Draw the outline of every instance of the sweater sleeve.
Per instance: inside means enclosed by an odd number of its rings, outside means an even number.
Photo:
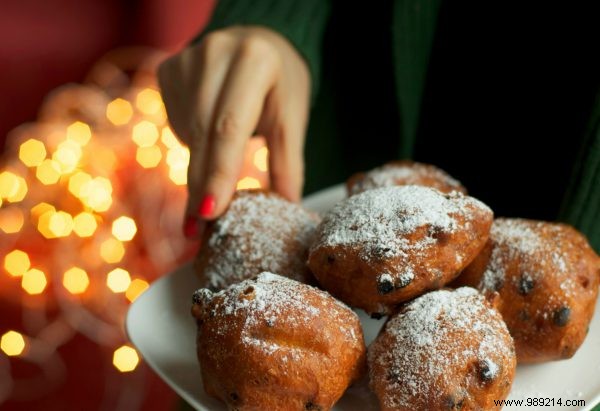
[[[199,42],[208,32],[235,25],[258,25],[272,29],[288,39],[306,61],[311,75],[311,100],[314,101],[319,85],[321,58],[321,50],[323,35],[330,10],[330,0],[219,0],[208,24],[200,34],[194,39],[193,43]]]
[[[564,199],[561,212],[559,218],[575,226],[586,235],[595,251],[600,253],[600,93],[593,109],[587,132],[572,174],[570,184]]]

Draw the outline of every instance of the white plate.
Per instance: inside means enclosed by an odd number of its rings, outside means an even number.
[[[192,406],[199,410],[226,410],[225,405],[207,396],[203,391],[201,377],[195,353],[195,342],[196,326],[190,314],[192,292],[199,287],[199,282],[192,271],[191,265],[187,264],[157,281],[131,305],[126,320],[126,329],[131,341],[158,375]],[[585,342],[574,357],[568,360],[536,365],[519,366],[509,399],[548,398],[567,400],[585,400],[586,407],[543,407],[544,410],[574,409],[591,410],[600,400],[600,315],[595,315]],[[358,411],[377,410],[376,402],[363,383],[350,388],[336,405],[333,410]],[[345,194],[343,185],[338,185],[306,197],[304,204],[315,211],[326,211],[336,202],[343,198]],[[358,309],[367,345],[373,340],[384,320],[372,320]],[[520,409],[515,406],[504,409]]]

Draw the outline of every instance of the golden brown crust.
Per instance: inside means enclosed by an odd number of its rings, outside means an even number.
[[[454,291],[441,290],[428,293],[408,303],[388,321],[379,335],[369,348],[368,361],[371,387],[377,395],[382,411],[423,410],[496,410],[502,408],[494,405],[494,400],[502,400],[508,396],[516,369],[516,361],[513,342],[499,313],[473,288],[462,288]]]
[[[207,393],[225,402],[231,410],[329,410],[342,395],[348,386],[360,376],[365,366],[365,348],[359,320],[355,313],[323,291],[274,274],[263,273],[255,279],[243,281],[215,294],[206,289],[196,292],[192,313],[198,322],[197,349],[205,389]]]
[[[452,177],[444,171],[432,165],[405,160],[400,160],[387,163],[381,166],[366,172],[357,173],[351,176],[346,183],[347,192],[349,196],[357,194],[370,189],[398,185],[418,185],[431,187],[446,193],[457,191],[467,194],[466,188],[457,180]]]
[[[317,238],[310,251],[308,264],[321,286],[349,305],[359,307],[376,316],[391,313],[396,305],[415,297],[428,290],[440,288],[453,279],[475,257],[486,242],[493,217],[491,210],[481,202],[458,193],[444,194],[434,189],[418,186],[398,186],[370,190],[349,198],[335,207],[323,220],[317,229]]]
[[[591,248],[583,235],[569,225],[520,219],[501,219],[495,221],[491,231],[490,239],[484,250],[466,269],[453,285],[469,285],[477,287],[484,292],[498,291],[499,295],[499,308],[515,341],[519,363],[532,363],[569,358],[574,355],[586,336],[596,303],[600,278],[600,259]]]
[[[215,290],[222,289],[229,285],[255,276],[264,271],[276,272],[301,282],[310,283],[314,281],[305,263],[308,253],[308,248],[319,220],[317,215],[306,210],[299,205],[285,200],[277,194],[261,190],[244,190],[236,192],[226,212],[213,223],[209,224],[203,236],[202,244],[195,262],[195,269],[203,282],[203,286]]]

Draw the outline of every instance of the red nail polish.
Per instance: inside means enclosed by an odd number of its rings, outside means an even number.
[[[196,237],[198,234],[198,222],[196,218],[192,216],[186,216],[183,227],[183,232],[185,236],[185,237],[189,238]]]
[[[199,216],[203,218],[210,218],[214,211],[216,204],[216,200],[214,196],[210,194],[206,194],[202,200],[199,206],[198,211]]]

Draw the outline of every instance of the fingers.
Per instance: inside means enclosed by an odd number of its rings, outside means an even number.
[[[206,170],[206,179],[203,191],[203,197],[198,207],[198,215],[203,219],[212,219],[222,214],[232,197],[242,164],[244,149],[248,139],[255,130],[263,108],[265,97],[274,84],[278,65],[268,46],[258,39],[248,38],[240,47],[228,74],[212,118],[212,126],[210,134]]]

